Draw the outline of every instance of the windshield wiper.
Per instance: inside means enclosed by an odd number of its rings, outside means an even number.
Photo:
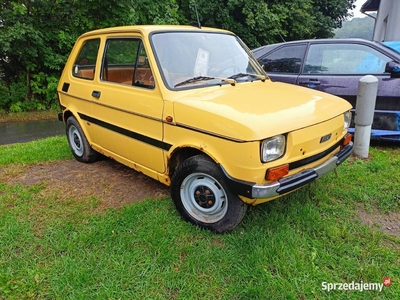
[[[194,77],[181,82],[173,86],[176,87],[181,86],[187,84],[196,82],[200,81],[204,81],[216,79],[214,77],[202,76],[196,76],[198,77]]]
[[[240,73],[227,77],[230,79],[234,79],[235,80],[239,78],[246,77],[251,77],[255,78],[254,77],[259,79],[264,82],[266,80],[265,76],[260,75],[256,74]]]
[[[236,80],[235,79],[239,77],[251,76],[259,78],[264,81],[265,81],[265,77],[261,76],[258,76],[254,74],[244,74],[241,73],[237,74],[227,78],[212,77],[206,76],[199,76],[191,78],[181,82],[177,83],[174,87],[178,87],[183,85],[200,81],[204,81],[216,79],[221,79],[221,81],[225,81],[234,86],[236,84]]]

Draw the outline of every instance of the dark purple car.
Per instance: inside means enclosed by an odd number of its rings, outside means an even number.
[[[358,83],[360,78],[366,75],[375,75],[379,80],[374,119],[372,126],[372,138],[400,141],[400,53],[378,42],[359,39],[312,39],[267,45],[253,50],[255,56],[267,72],[272,80],[300,85],[319,90],[339,96],[349,101],[355,107],[358,89]]]

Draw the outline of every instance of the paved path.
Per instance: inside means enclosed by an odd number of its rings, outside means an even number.
[[[52,136],[61,135],[65,134],[64,124],[56,119],[52,120],[29,121],[25,122],[14,122],[0,123],[0,145],[3,145],[17,143],[21,143]]]

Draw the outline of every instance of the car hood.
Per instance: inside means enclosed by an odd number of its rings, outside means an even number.
[[[243,141],[259,140],[269,137],[293,131],[319,123],[339,115],[352,108],[348,102],[338,97],[310,89],[283,83],[272,82],[268,80],[264,82],[259,81],[244,83],[239,83],[234,86],[228,84],[220,86],[187,90],[185,91],[174,92],[174,119],[177,125],[183,126],[232,139]]]

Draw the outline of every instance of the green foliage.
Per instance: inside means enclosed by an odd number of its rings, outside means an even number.
[[[138,16],[135,24],[180,24],[179,19],[179,15],[181,8],[176,0],[164,0],[160,1],[144,0],[136,0],[133,9],[134,14]]]
[[[0,83],[0,111],[2,111],[5,106],[9,103],[10,99],[9,100],[10,94],[9,96],[9,91],[5,86],[1,84],[1,80]]]
[[[28,108],[23,104],[23,101],[26,95],[28,90],[25,83],[23,76],[19,76],[17,80],[11,83],[9,89],[11,97],[9,99],[9,110],[12,112],[20,112]]]
[[[37,103],[33,109],[38,110],[45,110],[51,107],[53,103],[57,100],[56,95],[56,91],[58,83],[58,77],[51,75],[47,75],[42,72],[38,74],[32,75],[32,79],[31,84],[32,93],[36,96],[37,100],[42,100]]]
[[[77,37],[88,30],[115,26],[139,24],[188,24],[197,19],[194,0],[162,0],[158,1],[144,0],[107,0],[103,1],[91,0],[84,1],[68,0],[43,0],[39,1],[23,0],[5,0],[0,5],[0,109],[6,111],[18,111],[48,109],[56,104],[56,79],[60,77],[64,64]],[[343,20],[349,17],[348,9],[352,9],[354,0],[213,0],[196,0],[199,15],[202,25],[227,29],[239,35],[250,48],[283,40],[329,37],[333,36],[333,29],[341,26]]]
[[[251,0],[216,0],[212,1],[202,0],[196,0],[200,18],[203,26],[218,27],[232,31],[239,35],[250,48],[254,48],[265,44],[277,42],[284,40],[295,40],[299,39],[333,37],[333,29],[341,26],[343,20],[350,16],[348,10],[353,8],[354,0],[336,0],[332,1],[324,0],[269,0],[265,1]],[[194,1],[178,0],[177,1],[181,10],[181,20],[191,21],[196,20],[195,6]]]
[[[0,74],[4,74],[0,84],[0,93],[9,95],[0,100],[0,108],[7,111],[17,112],[19,111],[48,109],[56,103],[56,90],[57,82],[74,42],[78,36],[84,32],[98,28],[132,24],[138,20],[132,9],[133,4],[130,0],[106,1],[45,0],[37,1],[21,0],[19,1],[3,1],[0,5],[0,54]]]

